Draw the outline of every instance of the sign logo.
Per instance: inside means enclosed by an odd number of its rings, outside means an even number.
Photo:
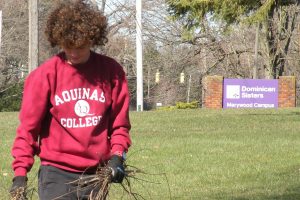
[[[84,100],[78,100],[75,105],[74,108],[74,110],[77,116],[82,117],[94,115],[95,114],[89,114],[90,110],[90,106],[88,102]]]
[[[226,93],[226,98],[229,99],[239,99],[240,97],[240,86],[238,85],[227,85],[226,88],[227,86],[226,90],[227,88]]]

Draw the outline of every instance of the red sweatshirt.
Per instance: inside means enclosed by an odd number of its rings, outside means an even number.
[[[32,166],[34,162],[34,155],[39,155],[42,165],[51,165],[66,170],[76,172],[83,172],[89,168],[97,166],[100,162],[108,160],[111,155],[117,152],[127,151],[131,143],[129,132],[130,128],[129,115],[129,94],[125,74],[121,66],[111,58],[91,52],[91,55],[87,63],[80,65],[72,66],[65,61],[63,52],[51,58],[31,73],[25,81],[22,105],[19,116],[20,122],[12,150],[12,154],[14,158],[12,166],[16,176],[25,176]]]

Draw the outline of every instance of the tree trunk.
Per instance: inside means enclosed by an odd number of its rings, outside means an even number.
[[[276,76],[275,56],[277,51],[276,42],[275,37],[276,39],[276,33],[274,21],[275,5],[273,5],[270,10],[268,14],[268,17],[266,25],[266,36],[268,52],[269,60],[268,66],[265,69],[265,78],[270,79],[275,78]]]
[[[292,34],[295,29],[295,25],[297,16],[298,15],[296,11],[295,7],[292,6],[288,7],[282,7],[279,11],[275,7],[271,9],[268,15],[268,18],[266,26],[266,33],[267,31],[266,37],[268,50],[269,62],[268,66],[265,69],[265,78],[272,79],[276,79],[284,74],[286,59],[290,46],[291,42],[291,38]]]

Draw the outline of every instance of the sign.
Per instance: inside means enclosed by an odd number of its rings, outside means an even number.
[[[264,79],[224,79],[223,103],[223,108],[278,108],[278,80],[272,79],[274,80]]]

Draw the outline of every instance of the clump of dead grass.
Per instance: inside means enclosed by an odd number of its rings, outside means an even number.
[[[19,187],[21,188],[17,188],[15,191],[11,192],[10,191],[11,196],[11,200],[25,200],[29,199],[25,196],[27,196],[26,192],[26,188],[24,187]]]
[[[93,175],[83,176],[79,179],[72,182],[70,183],[78,185],[78,188],[82,189],[87,188],[93,188],[89,196],[89,200],[106,200],[107,197],[109,193],[109,191],[111,184],[111,173],[112,173],[111,169],[107,166],[101,167],[99,166],[95,174]],[[132,166],[125,165],[124,164],[125,170],[125,176],[123,182],[120,184],[125,192],[129,195],[135,199],[137,199],[138,195],[140,197],[142,196],[132,191],[131,185],[130,183],[130,179],[135,179],[137,174],[139,173],[143,173],[142,170]]]

